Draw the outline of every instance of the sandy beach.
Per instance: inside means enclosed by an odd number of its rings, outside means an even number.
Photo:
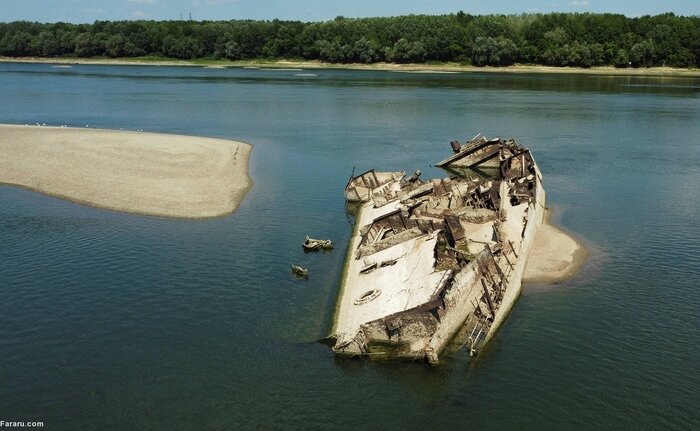
[[[248,160],[251,149],[249,144],[229,140],[154,133],[59,127],[0,125],[0,183],[22,187],[45,194],[100,208],[145,215],[181,218],[206,218],[227,215],[236,210],[252,184],[248,174]]]
[[[556,283],[565,281],[573,277],[580,269],[587,259],[588,253],[585,247],[573,236],[552,224],[550,220],[551,210],[548,210],[545,221],[537,232],[524,272],[523,281],[533,283]]]
[[[15,63],[40,63],[67,66],[75,64],[173,66],[184,66],[218,68],[235,67],[258,69],[328,69],[370,70],[423,73],[532,73],[643,76],[657,76],[696,77],[700,76],[700,69],[686,69],[666,67],[636,68],[617,68],[610,66],[600,66],[588,68],[572,67],[560,67],[537,65],[522,65],[518,64],[504,67],[477,67],[466,64],[448,62],[440,63],[419,63],[415,64],[379,63],[365,64],[355,63],[343,64],[309,60],[243,60],[235,61],[208,59],[199,59],[191,61],[145,57],[127,58],[51,58],[29,57],[0,57],[0,62]]]

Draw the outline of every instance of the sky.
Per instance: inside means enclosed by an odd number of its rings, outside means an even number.
[[[55,22],[90,23],[96,20],[132,20],[137,19],[158,20],[189,19],[190,13],[193,20],[272,19],[311,21],[329,20],[338,16],[355,17],[390,16],[409,14],[441,14],[454,13],[461,10],[471,14],[497,14],[563,12],[603,12],[620,13],[632,17],[670,12],[680,15],[700,15],[700,0],[542,0],[524,1],[512,0],[286,0],[0,0],[0,23],[21,20],[44,22]]]

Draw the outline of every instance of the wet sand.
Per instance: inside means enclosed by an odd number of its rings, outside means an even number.
[[[138,214],[179,218],[206,218],[223,216],[235,211],[252,185],[248,172],[248,160],[251,149],[249,144],[229,140],[154,133],[58,127],[0,125],[0,183],[22,187],[45,194],[100,208]]]
[[[565,231],[553,225],[550,220],[551,211],[548,210],[545,220],[538,230],[525,267],[523,281],[533,283],[557,283],[565,281],[573,277],[577,273],[588,258],[588,253],[584,245],[573,236]]]
[[[700,70],[665,67],[637,68],[617,68],[610,66],[598,66],[589,68],[571,67],[560,67],[537,65],[515,65],[499,67],[486,66],[480,67],[453,62],[433,63],[428,64],[418,63],[401,64],[393,63],[382,63],[362,64],[354,63],[346,64],[330,63],[312,60],[242,60],[236,61],[201,59],[190,61],[147,57],[125,58],[51,58],[29,57],[0,57],[0,62],[23,63],[41,63],[57,65],[86,64],[105,65],[140,65],[159,66],[228,67],[239,67],[257,69],[287,70],[292,69],[330,69],[371,70],[428,73],[462,73],[466,72],[489,73],[538,73],[604,75],[643,76],[676,76],[695,77],[700,76]]]

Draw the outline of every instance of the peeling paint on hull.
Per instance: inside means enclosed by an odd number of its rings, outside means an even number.
[[[418,172],[409,178],[395,173],[378,173],[373,170],[351,178],[344,193],[360,204],[353,235],[347,252],[345,268],[333,326],[334,351],[340,356],[362,356],[377,360],[408,359],[438,364],[446,346],[460,329],[467,335],[464,345],[474,356],[486,344],[506,317],[520,293],[523,270],[535,234],[544,217],[545,197],[541,174],[529,150],[510,140],[481,138],[472,148],[482,152],[484,162],[498,161],[498,168],[492,176],[476,175],[421,181]]]

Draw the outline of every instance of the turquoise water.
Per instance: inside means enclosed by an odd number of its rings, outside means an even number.
[[[47,429],[621,429],[696,429],[700,427],[700,291],[700,79],[569,75],[429,74],[322,70],[298,77],[299,71],[77,65],[67,70],[44,65],[1,64],[0,69],[0,123],[66,125],[176,133],[238,139],[254,144],[250,165],[254,186],[236,214],[215,220],[181,221],[122,214],[84,207],[11,187],[0,187],[0,420],[44,420]],[[465,352],[457,352],[436,369],[409,363],[380,364],[338,358],[315,340],[327,335],[346,243],[351,231],[341,191],[352,169],[421,170],[429,177],[443,174],[431,165],[449,153],[449,140],[469,138],[477,133],[514,138],[532,149],[543,172],[549,202],[563,226],[585,237],[593,253],[589,263],[574,281],[552,287],[528,286],[501,331],[479,359],[469,365]],[[306,234],[335,240],[340,246],[328,254],[303,254],[300,244]],[[289,270],[293,262],[310,268],[309,281],[295,280]]]

